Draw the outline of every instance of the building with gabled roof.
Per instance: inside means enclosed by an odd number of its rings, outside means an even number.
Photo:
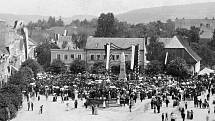
[[[184,59],[185,59],[185,60],[189,66],[190,70],[191,71],[195,73],[198,73],[200,70],[200,63],[201,59],[190,47],[188,42],[186,42],[186,40],[177,36],[172,37],[174,38],[159,38],[158,41],[164,43],[164,47],[166,52],[168,52],[169,57],[176,58],[176,57],[180,57]]]
[[[86,60],[89,65],[91,65],[98,61],[103,61],[106,59],[105,54],[104,45],[108,44],[106,43],[111,43],[120,48],[116,49],[111,49],[112,58],[111,63],[113,65],[119,65],[120,63],[120,56],[123,51],[125,54],[125,60],[127,61],[131,61],[131,46],[134,45],[139,45],[140,54],[139,57],[139,65],[144,65],[145,60],[143,59],[147,59],[144,56],[144,50],[146,50],[145,43],[145,38],[112,38],[94,37],[89,37],[87,40],[85,51],[86,51]]]
[[[206,18],[204,19],[175,19],[175,29],[180,28],[184,28],[189,30],[192,27],[190,26],[194,26],[200,28],[200,34],[199,32],[200,38],[205,39],[211,39],[213,35],[213,32],[215,28],[215,20],[214,18],[210,19]]]
[[[1,88],[2,84],[7,82],[7,78],[11,75],[12,69],[18,70],[20,67],[22,62],[26,60],[25,55],[24,43],[24,39],[22,35],[21,35],[11,26],[5,21],[0,21],[0,68],[1,66],[0,75],[0,86]],[[37,45],[32,39],[28,38],[28,50],[27,55],[28,53],[28,58],[34,58],[34,50]]]

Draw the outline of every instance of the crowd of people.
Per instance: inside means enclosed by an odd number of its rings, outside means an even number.
[[[178,112],[180,112],[182,120],[185,121],[185,117],[192,120],[194,116],[193,112],[194,111],[188,108],[188,102],[193,101],[195,108],[200,108],[209,109],[210,105],[209,104],[210,95],[215,93],[215,89],[213,87],[214,82],[213,77],[203,76],[196,76],[189,79],[178,79],[168,76],[164,75],[160,75],[152,77],[146,77],[139,80],[123,82],[118,82],[118,80],[112,81],[114,80],[104,80],[98,81],[81,77],[77,77],[73,76],[72,77],[60,75],[45,75],[47,76],[34,84],[30,85],[28,90],[24,93],[27,99],[28,106],[28,110],[34,110],[34,103],[29,100],[29,98],[37,97],[38,101],[40,100],[40,95],[45,95],[48,100],[48,96],[52,95],[53,99],[52,102],[57,102],[60,98],[62,103],[71,99],[74,100],[74,108],[77,108],[78,104],[78,99],[85,99],[84,107],[86,108],[91,107],[92,113],[94,115],[98,114],[98,108],[104,107],[108,106],[108,102],[114,100],[118,106],[123,106],[128,105],[130,113],[132,112],[132,108],[139,98],[141,102],[146,99],[151,99],[150,107],[153,112],[158,114],[162,113],[162,121],[170,119],[174,121],[178,118],[177,113],[173,112],[169,114],[166,112],[161,112],[161,108],[165,103],[165,107],[169,107],[172,100],[172,107],[178,107]],[[43,104],[40,107],[40,115],[43,111]],[[66,106],[68,109],[69,104],[66,102]],[[203,95],[207,95],[203,98],[199,98]],[[63,79],[68,80],[63,83]],[[180,105],[184,103],[184,107]],[[59,83],[58,80],[62,80]],[[215,113],[215,107],[214,110]]]

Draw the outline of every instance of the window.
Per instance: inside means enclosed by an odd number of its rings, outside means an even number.
[[[60,60],[60,54],[57,54],[57,59]]]
[[[128,60],[128,55],[125,55],[125,60]]]
[[[64,55],[64,60],[67,60],[68,59],[68,55]]]
[[[100,60],[100,55],[97,55],[97,60]]]
[[[94,55],[91,55],[91,60],[94,60]]]
[[[71,59],[74,59],[74,54],[71,54]]]
[[[115,55],[112,55],[112,60],[115,60]]]
[[[106,59],[106,55],[103,55],[103,58]]]
[[[81,60],[81,54],[78,54],[78,60]]]
[[[119,60],[119,55],[116,55],[116,60]]]
[[[210,26],[210,24],[206,24],[206,27],[209,28]]]

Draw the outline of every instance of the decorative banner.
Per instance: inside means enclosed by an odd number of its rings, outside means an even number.
[[[68,34],[67,30],[64,30],[64,32],[63,36],[67,36],[67,32]]]
[[[135,46],[135,50],[134,59],[134,68],[138,68],[139,64],[139,44]]]
[[[164,62],[165,66],[167,64],[168,52],[166,52],[165,60],[165,64]]]
[[[132,45],[132,50],[131,61],[131,65],[130,69],[133,70],[134,68],[134,61],[135,51],[135,47],[136,46]]]
[[[105,49],[106,55],[106,70],[110,69],[109,68],[110,58],[110,44],[106,44],[106,51]]]
[[[28,39],[29,41],[28,34],[28,30],[25,26],[23,29],[24,33],[24,40],[25,54],[25,59],[28,59]]]

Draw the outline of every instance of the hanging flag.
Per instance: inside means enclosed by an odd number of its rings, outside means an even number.
[[[105,49],[106,55],[106,70],[109,70],[110,56],[110,44],[106,44],[106,51]]]
[[[63,36],[67,36],[67,32],[68,34],[67,30],[64,30],[64,32]]]
[[[165,66],[167,64],[168,52],[166,52],[165,61]]]
[[[134,68],[134,61],[135,51],[135,47],[136,46],[132,45],[132,49],[131,58],[131,64],[130,69],[133,70]]]
[[[137,74],[139,74],[139,53],[140,55],[139,50],[139,44],[135,46],[135,50],[134,59],[134,69]]]

